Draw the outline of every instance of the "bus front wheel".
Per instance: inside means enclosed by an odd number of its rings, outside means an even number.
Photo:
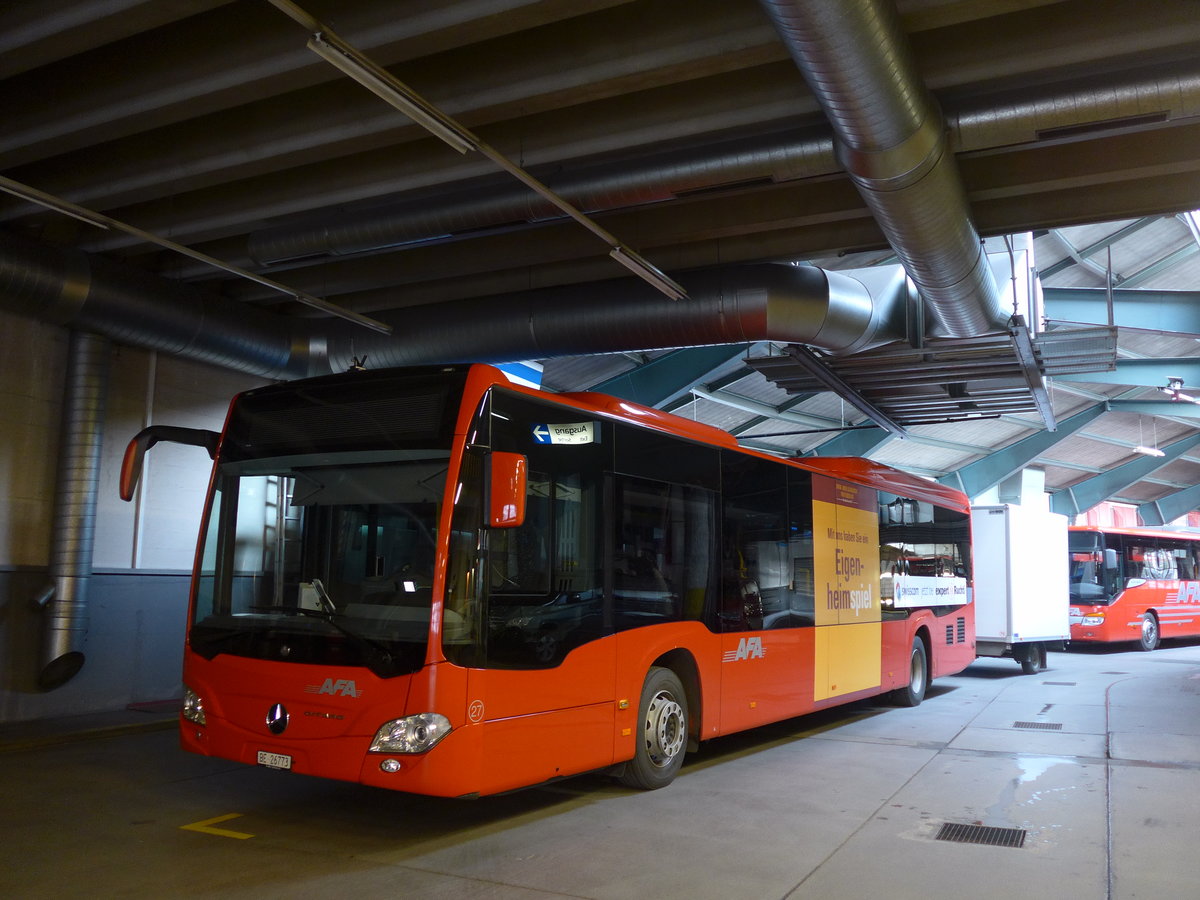
[[[1160,632],[1157,618],[1153,612],[1145,612],[1142,617],[1139,644],[1140,648],[1145,651],[1151,651],[1157,648],[1160,642]]]
[[[638,724],[636,729],[637,747],[635,756],[625,766],[620,778],[625,785],[638,789],[651,790],[666,786],[675,778],[682,764],[688,737],[688,708],[686,695],[678,676],[670,669],[655,667],[649,670],[640,698]]]
[[[924,698],[929,680],[928,676],[929,670],[927,654],[924,643],[919,636],[914,636],[910,657],[910,675],[908,685],[893,692],[894,701],[900,706],[915,707],[919,705]]]

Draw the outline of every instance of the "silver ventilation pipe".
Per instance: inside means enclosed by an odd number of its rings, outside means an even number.
[[[905,274],[897,265],[841,273],[805,266],[756,264],[695,271],[680,276],[690,295],[686,303],[669,300],[643,282],[628,279],[406,308],[386,316],[397,330],[389,338],[334,320],[288,319],[82,253],[26,243],[0,234],[0,309],[96,332],[119,341],[272,378],[295,378],[348,369],[355,357],[368,356],[373,367],[459,362],[494,362],[583,354],[673,348],[766,340],[805,344],[838,356],[901,340],[921,326],[908,320],[914,305]]]
[[[39,598],[45,617],[38,685],[44,690],[55,689],[73,678],[85,662],[84,646],[88,628],[87,591],[92,569],[96,499],[99,476],[101,443],[109,367],[109,341],[74,330],[70,336],[61,427],[54,518],[49,574],[52,582]]]
[[[760,0],[834,129],[839,158],[928,305],[938,333],[958,338],[1003,330],[1007,323],[980,239],[971,222],[965,193],[946,139],[940,110],[922,81],[892,0]]]
[[[906,338],[910,295],[907,279],[899,266],[856,271],[853,275],[806,266],[759,264],[696,271],[678,276],[690,295],[686,301],[673,302],[642,282],[628,279],[413,307],[380,318],[395,325],[398,340],[336,326],[329,334],[328,357],[334,372],[348,367],[354,357],[368,356],[372,368],[458,362],[499,362],[535,358],[750,342],[764,340],[806,344],[840,356]]]
[[[267,377],[294,378],[310,374],[308,324],[278,316],[226,298],[79,251],[30,242],[0,232],[0,309],[103,335],[115,341]]]

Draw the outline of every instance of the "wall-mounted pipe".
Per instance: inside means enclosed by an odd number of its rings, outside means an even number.
[[[96,501],[105,404],[108,382],[110,343],[103,338],[73,330],[70,337],[61,426],[49,574],[52,582],[39,600],[43,607],[44,625],[38,686],[47,691],[69,682],[85,663],[84,649],[88,626],[87,591],[92,569]]]

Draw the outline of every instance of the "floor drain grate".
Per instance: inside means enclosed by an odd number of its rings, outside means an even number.
[[[1019,721],[1012,723],[1014,728],[1033,730],[1060,731],[1063,727],[1062,723],[1034,722],[1026,722]]]
[[[1022,848],[1027,832],[1022,829],[994,827],[953,823],[943,823],[935,839],[941,841],[978,844],[993,846]]]
[[[1046,681],[1042,684],[1052,686],[1077,686],[1076,682]]]
[[[1107,671],[1099,673],[1106,675],[1123,675],[1130,674],[1129,672],[1117,671]]]

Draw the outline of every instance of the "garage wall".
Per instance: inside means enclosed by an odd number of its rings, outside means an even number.
[[[63,386],[67,359],[68,331],[52,325],[0,314],[0,581],[0,724],[122,708],[129,704],[178,698],[188,581],[210,464],[203,449],[161,443],[149,453],[139,495],[132,504],[119,500],[117,489],[121,459],[128,440],[144,425],[154,423],[221,429],[231,395],[264,382],[254,377],[133,348],[113,345],[103,441],[92,577],[88,592],[90,616],[84,668],[70,683],[46,693],[36,687],[41,639],[41,616],[33,601],[47,584]]]

